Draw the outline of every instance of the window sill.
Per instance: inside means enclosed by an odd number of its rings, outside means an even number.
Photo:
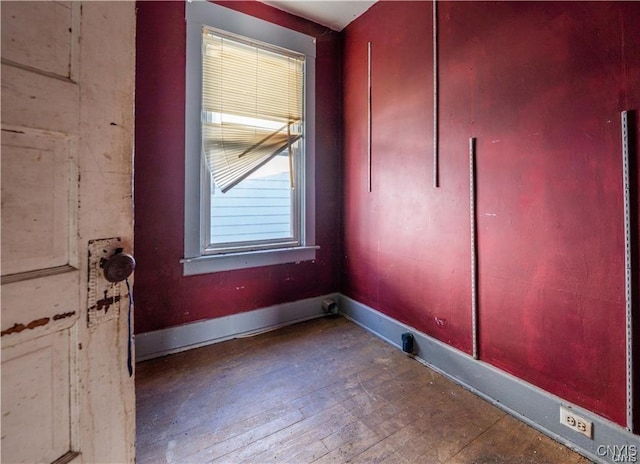
[[[183,265],[183,275],[186,276],[218,272],[256,267],[315,260],[316,256],[316,251],[320,246],[307,246],[302,247],[265,250],[222,255],[210,255],[191,258],[185,258],[180,261]]]

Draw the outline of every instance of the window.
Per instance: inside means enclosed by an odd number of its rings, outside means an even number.
[[[185,257],[182,261],[185,275],[315,259],[314,134],[315,42],[313,38],[205,1],[192,1],[186,5],[187,29],[185,187]]]

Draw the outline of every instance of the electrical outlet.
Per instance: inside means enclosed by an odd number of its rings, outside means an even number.
[[[560,406],[560,422],[566,426],[592,439],[593,430],[593,426],[592,422],[574,413],[569,409]]]

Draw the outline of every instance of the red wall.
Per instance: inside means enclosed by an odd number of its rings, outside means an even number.
[[[185,37],[184,2],[138,2],[137,41],[135,189],[135,231],[137,268],[135,278],[136,316],[136,332],[140,333],[199,320],[223,316],[336,291],[339,287],[340,225],[341,191],[340,187],[341,155],[341,90],[338,84],[341,71],[341,38],[337,33],[256,2],[220,2],[230,7],[310,35],[317,37],[316,80],[317,101],[316,106],[316,204],[317,216],[316,239],[320,248],[315,261],[187,277],[182,276],[184,205],[184,129]]]
[[[343,293],[470,354],[471,350],[469,192],[468,137],[477,137],[477,192],[479,275],[479,358],[565,399],[626,426],[624,256],[620,111],[640,109],[640,3],[580,2],[439,2],[440,130],[441,188],[432,188],[432,2],[380,2],[344,31],[344,228]],[[373,42],[372,194],[367,192],[367,41]],[[638,199],[636,194],[632,207],[637,218]],[[636,221],[634,244],[639,245]],[[638,133],[637,118],[632,131]]]

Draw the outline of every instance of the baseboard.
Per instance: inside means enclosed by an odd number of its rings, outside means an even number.
[[[291,302],[228,316],[191,323],[136,335],[135,340],[136,361],[142,361],[230,339],[276,329],[285,326],[326,315],[321,306],[322,300],[326,298],[339,299],[339,294],[330,294],[322,296]]]
[[[640,462],[640,436],[632,434],[622,427],[551,394],[472,357],[346,296],[340,295],[339,302],[339,313],[396,347],[401,348],[401,333],[410,332],[414,335],[414,343],[416,358],[421,362],[545,434],[594,461],[602,463]],[[560,406],[572,409],[577,414],[593,422],[593,439],[573,431],[560,423]]]

